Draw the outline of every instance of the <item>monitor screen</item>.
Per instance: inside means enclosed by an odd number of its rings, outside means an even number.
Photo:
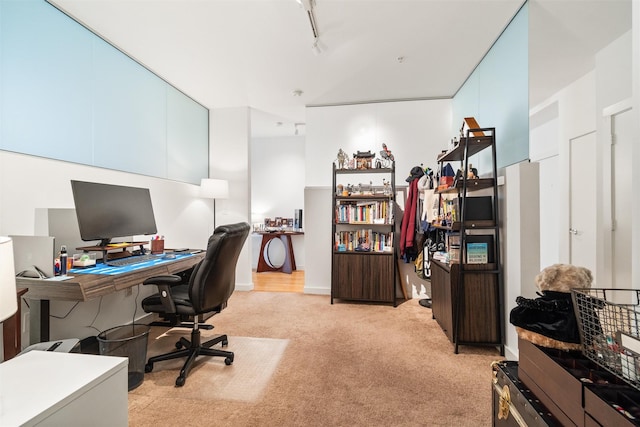
[[[112,238],[151,234],[155,234],[157,231],[149,189],[71,180],[72,189],[77,219],[81,237],[83,241],[100,240],[100,246],[106,246]]]

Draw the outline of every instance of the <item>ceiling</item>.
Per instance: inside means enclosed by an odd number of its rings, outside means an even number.
[[[343,104],[392,100],[448,98],[454,95],[522,5],[521,0],[315,0],[314,11],[321,53],[314,52],[312,30],[304,8],[294,0],[49,0],[54,4],[200,103],[209,108],[252,107],[252,134],[256,137],[303,134],[305,118],[305,106]],[[593,53],[631,27],[630,14],[631,0],[537,0],[530,10],[531,29],[530,80],[532,100],[540,101],[593,67]]]

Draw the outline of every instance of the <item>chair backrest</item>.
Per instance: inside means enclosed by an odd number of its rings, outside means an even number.
[[[235,287],[235,273],[238,257],[249,233],[250,225],[244,222],[235,224],[223,225],[216,228],[213,235],[209,238],[205,258],[195,266],[190,278],[189,291],[190,299],[195,313],[200,314],[220,310],[234,291]]]

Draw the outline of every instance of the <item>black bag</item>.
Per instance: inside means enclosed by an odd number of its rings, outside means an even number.
[[[530,299],[519,296],[516,300],[517,306],[511,310],[510,317],[510,323],[519,327],[559,341],[570,343],[580,344],[580,338],[578,326],[570,293],[550,291],[543,291],[541,296],[535,299]]]

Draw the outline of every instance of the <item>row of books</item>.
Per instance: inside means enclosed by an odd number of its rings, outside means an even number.
[[[381,224],[391,224],[393,220],[393,210],[389,201],[365,201],[361,202],[347,201],[339,201],[335,210],[335,219],[337,223],[358,223]]]
[[[371,252],[389,252],[393,250],[393,232],[383,233],[374,231],[370,229],[363,229],[352,231],[340,231],[335,233],[334,242],[334,250],[341,252],[344,251]]]

